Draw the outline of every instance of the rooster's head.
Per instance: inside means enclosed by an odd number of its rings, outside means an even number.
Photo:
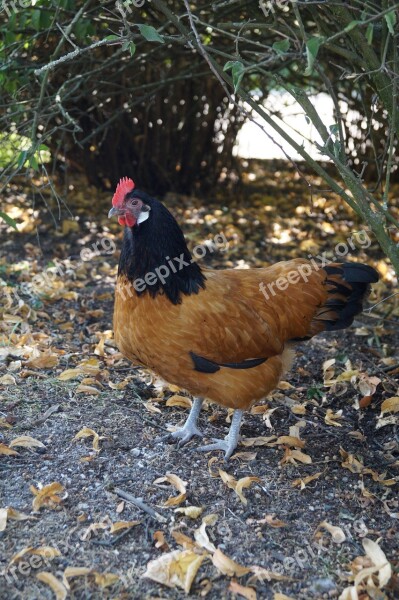
[[[120,180],[118,184],[112,200],[112,207],[108,215],[109,218],[117,214],[119,223],[123,226],[133,227],[147,220],[151,209],[140,197],[140,192],[134,190],[135,186],[133,180],[125,177]]]

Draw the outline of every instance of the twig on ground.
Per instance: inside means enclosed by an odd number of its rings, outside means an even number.
[[[120,488],[114,488],[114,493],[129,502],[133,504],[138,508],[152,517],[159,522],[164,523],[168,522],[167,518],[165,517],[143,502],[141,498],[137,498],[128,492],[125,491]]]

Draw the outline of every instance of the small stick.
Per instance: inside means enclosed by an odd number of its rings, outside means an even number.
[[[125,491],[120,488],[114,488],[114,493],[131,503],[158,521],[162,523],[167,523],[168,521],[166,518],[147,505],[139,498],[134,497],[133,495]]]

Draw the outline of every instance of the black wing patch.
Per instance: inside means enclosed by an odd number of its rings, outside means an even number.
[[[236,369],[246,369],[253,368],[262,364],[267,360],[267,358],[253,359],[246,360],[242,362],[224,363],[217,363],[213,361],[207,359],[198,355],[193,352],[189,352],[194,364],[194,369],[199,372],[206,373],[214,373],[220,370],[221,367]]]

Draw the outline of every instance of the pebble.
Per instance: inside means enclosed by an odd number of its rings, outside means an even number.
[[[141,452],[139,448],[132,448],[130,451],[130,455],[136,458],[140,456]]]
[[[332,591],[336,589],[336,584],[332,579],[326,578],[322,578],[313,581],[310,587],[310,591],[318,596],[320,594],[324,594]]]

